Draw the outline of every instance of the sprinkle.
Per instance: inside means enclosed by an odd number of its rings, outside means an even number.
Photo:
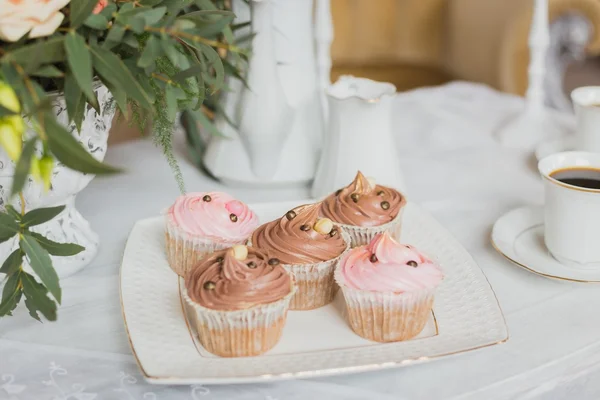
[[[381,205],[382,209],[387,210],[390,208],[390,203],[387,201],[383,201],[382,203],[381,201]]]
[[[374,263],[378,261],[377,256],[374,254],[372,254],[369,259],[372,263]]]
[[[353,202],[358,203],[359,199],[359,195],[356,193],[352,193],[351,196],[350,196]]]
[[[220,256],[216,258],[216,262],[218,263],[222,263],[224,261],[224,257]]]
[[[291,210],[285,214],[285,217],[290,221],[295,218],[297,214],[296,213],[295,211]]]
[[[300,228],[302,231],[306,231],[305,232],[310,230],[311,228],[311,226],[307,224],[303,224]]]
[[[231,221],[235,223],[236,221],[237,223],[238,219],[237,215],[236,215],[232,213],[231,215],[230,213],[230,217],[229,215]]]
[[[415,268],[419,265],[418,264],[416,261],[410,260],[412,261],[408,261],[407,264],[408,265]]]
[[[337,229],[333,228],[335,229],[332,229],[330,233],[329,232],[330,237],[333,237],[337,235],[338,233]]]
[[[248,263],[247,264],[248,268],[253,269],[257,268],[257,266],[255,262],[251,261]]]
[[[211,196],[207,195],[203,196],[202,200],[206,202],[210,202],[212,200]]]
[[[383,196],[384,194],[384,192],[385,191],[381,190],[377,192],[378,197],[379,196]]]
[[[207,290],[214,290],[216,286],[216,284],[215,283],[211,281],[208,281],[204,283],[203,287]]]
[[[268,264],[272,266],[278,265],[280,263],[279,259],[275,258],[272,258],[268,260]]]

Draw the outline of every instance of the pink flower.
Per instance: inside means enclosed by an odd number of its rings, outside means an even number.
[[[0,40],[11,42],[17,41],[22,37],[29,32],[28,38],[37,38],[52,35],[62,22],[65,16],[59,11],[71,1],[69,0],[0,0]]]
[[[101,12],[108,4],[108,0],[99,0],[95,7],[93,11],[93,14],[97,14]]]

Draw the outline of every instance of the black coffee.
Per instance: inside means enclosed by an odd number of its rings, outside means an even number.
[[[584,188],[596,189],[600,189],[600,169],[590,168],[569,168],[555,171],[550,174],[551,177],[563,183]]]

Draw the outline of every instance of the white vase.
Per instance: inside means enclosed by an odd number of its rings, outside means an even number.
[[[227,85],[230,90],[223,93],[221,100],[223,110],[233,123],[226,121],[224,117],[218,116],[215,121],[216,126],[225,137],[210,136],[203,159],[204,165],[212,175],[228,184],[259,186],[278,186],[308,182],[313,179],[319,157],[323,134],[323,111],[321,105],[321,83],[315,48],[313,0],[253,0],[249,2],[251,10],[240,0],[232,2],[238,21],[248,20],[252,11],[252,29],[241,29],[236,32],[240,37],[255,32],[246,80],[249,86],[245,88],[239,80],[228,78]]]
[[[397,90],[392,83],[377,82],[372,80],[350,76],[343,76],[325,92],[329,100],[329,122],[321,158],[312,189],[312,197],[319,199],[352,182],[359,170],[368,177],[375,179],[377,183],[404,191],[405,187],[397,151],[392,132],[392,104]]]
[[[66,205],[65,210],[51,221],[31,228],[52,240],[63,243],[76,243],[86,248],[77,255],[66,257],[51,257],[59,278],[64,278],[80,270],[92,261],[97,253],[99,244],[98,236],[75,207],[75,197],[95,176],[91,174],[84,174],[70,169],[58,162],[53,169],[50,191],[44,192],[42,185],[29,177],[23,190],[26,211],[38,208]],[[101,112],[97,113],[93,108],[87,106],[80,133],[73,124],[69,127],[73,135],[92,156],[98,160],[103,160],[106,152],[108,134],[112,124],[115,108],[112,96],[106,87],[98,84],[94,89],[98,99]],[[10,160],[2,148],[0,151],[0,209],[7,203],[15,167],[15,163]],[[67,127],[68,119],[64,97],[56,94],[52,99],[53,109],[59,122]],[[0,261],[4,260],[18,245],[16,237],[0,245]],[[21,207],[20,200],[16,197],[11,203],[18,211]],[[33,135],[33,131],[27,133]]]

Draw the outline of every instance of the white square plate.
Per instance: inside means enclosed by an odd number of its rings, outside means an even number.
[[[403,218],[402,242],[416,246],[440,264],[446,277],[437,291],[433,313],[426,327],[417,338],[403,342],[381,344],[362,339],[354,333],[345,321],[344,301],[340,290],[333,304],[313,311],[290,311],[281,341],[263,356],[243,358],[220,358],[205,351],[195,338],[195,333],[186,319],[177,275],[169,268],[164,251],[163,217],[150,218],[137,222],[128,239],[121,269],[121,298],[123,315],[133,352],[144,377],[152,383],[169,384],[224,384],[340,374],[401,366],[501,343],[509,338],[503,315],[496,298],[485,276],[468,253],[439,223],[413,203],[408,203]],[[262,223],[277,218],[301,202],[251,204]]]

